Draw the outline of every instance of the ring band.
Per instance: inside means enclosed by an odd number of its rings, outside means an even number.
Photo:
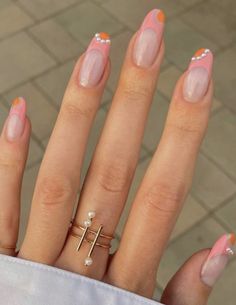
[[[103,227],[101,224],[98,229],[98,230],[91,229],[92,221],[95,216],[96,215],[94,211],[90,211],[89,213],[88,211],[88,217],[84,222],[84,226],[81,225],[76,223],[75,222],[74,224],[72,219],[71,224],[69,231],[69,234],[74,237],[79,239],[79,242],[76,249],[77,253],[79,251],[84,241],[90,244],[91,246],[87,256],[84,261],[84,266],[89,266],[93,264],[92,254],[96,246],[106,249],[110,249],[111,247],[111,242],[114,237],[102,233]],[[109,243],[103,243],[98,240],[100,239],[105,239],[109,241]],[[82,232],[82,236],[81,234],[76,232],[76,230],[81,230]],[[87,236],[89,234],[94,236],[94,238],[93,239]]]
[[[114,239],[114,237],[112,236],[104,235],[106,234],[101,233],[99,237],[110,240]],[[84,230],[82,231],[86,230],[86,228],[78,224],[74,223],[73,222],[72,226],[79,229]],[[97,232],[95,230],[89,229],[88,228],[88,232],[92,234],[96,235]]]

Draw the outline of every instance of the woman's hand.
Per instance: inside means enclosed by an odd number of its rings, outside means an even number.
[[[118,86],[102,133],[81,192],[72,228],[70,224],[80,185],[80,175],[89,133],[101,99],[110,69],[109,55],[110,39],[106,33],[99,33],[92,41],[87,51],[79,60],[74,69],[63,99],[61,109],[41,165],[36,184],[26,236],[18,254],[19,257],[79,273],[137,293],[150,298],[154,291],[157,269],[171,233],[190,187],[198,151],[206,130],[210,113],[213,87],[211,77],[213,58],[212,53],[206,49],[199,50],[192,59],[189,68],[179,80],[175,89],[161,140],[137,193],[117,252],[111,257],[108,250],[109,240],[99,235],[98,240],[104,247],[95,246],[87,267],[84,262],[92,245],[84,240],[78,252],[76,248],[85,229],[77,227],[77,223],[84,227],[90,223],[84,223],[90,211],[95,212],[90,214],[92,222],[90,229],[96,231],[102,223],[102,234],[113,236],[126,201],[139,156],[140,147],[148,114],[164,54],[163,30],[164,26],[164,15],[162,11],[152,10],[146,17],[140,29],[131,40],[126,55]],[[13,104],[3,129],[0,141],[0,252],[13,256],[18,233],[21,183],[27,156],[30,133],[30,123],[26,115],[26,105],[23,98],[18,98]],[[234,239],[233,235],[224,235],[212,250],[204,250],[194,255],[178,272],[172,279],[164,292],[162,301],[169,305],[205,305],[211,289],[227,262]],[[94,235],[90,231],[88,239],[94,239]]]

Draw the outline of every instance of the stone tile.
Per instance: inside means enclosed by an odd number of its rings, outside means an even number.
[[[204,156],[200,154],[198,159],[192,187],[192,192],[195,196],[197,198],[203,202],[208,208],[213,209],[217,208],[221,203],[229,198],[235,193],[236,185],[221,171],[211,162]]]
[[[232,15],[236,16],[236,9],[235,0],[223,0],[225,1],[219,0],[210,0],[210,3],[213,7],[213,5],[217,5],[223,9],[223,10],[229,14],[234,14]]]
[[[11,0],[1,0],[0,5],[0,9],[4,9],[5,7],[11,5],[13,1]]]
[[[161,137],[166,118],[168,110],[168,105],[169,107],[167,100],[163,98],[160,94],[156,93],[154,97],[152,105],[150,110],[148,119],[145,131],[143,143],[147,147],[149,151],[155,151],[156,148],[159,141]]]
[[[204,217],[207,215],[207,211],[190,195],[189,195],[180,214],[179,218],[177,222],[173,232],[171,236],[171,240],[175,239],[180,235],[186,232]]]
[[[0,83],[0,92],[7,90],[30,78],[35,76],[40,73],[48,69],[54,65],[54,61],[26,34],[22,32],[8,39],[4,40],[0,42],[0,61],[1,71],[5,72],[1,74]]]
[[[3,103],[1,98],[1,102],[0,107],[1,107],[0,116],[0,132],[1,132],[5,121],[8,115],[8,110],[7,108]]]
[[[172,1],[158,0],[160,1],[152,0],[147,1],[145,0],[139,0],[138,6],[136,0],[118,0],[120,1],[114,0],[108,0],[103,6],[113,15],[119,20],[120,20],[130,28],[135,31],[139,28],[146,14],[151,10],[155,8],[159,8],[163,10],[168,17],[178,13],[185,7],[182,5],[180,0]]]
[[[216,57],[214,69],[215,87],[215,93],[217,98],[222,101],[229,107],[235,111],[236,111],[236,102],[235,104],[236,96],[235,87],[236,79],[236,75],[234,71],[236,70],[236,45],[234,48],[226,50],[227,51],[222,52]]]
[[[42,161],[41,160],[43,156],[43,151],[41,147],[39,145],[35,140],[31,138],[30,142],[29,153],[27,163],[26,165],[28,168],[40,161]]]
[[[236,152],[236,144],[235,140],[236,128],[236,115],[223,108],[223,109],[216,113],[211,119],[209,125],[208,132],[205,139],[203,143],[203,151],[212,159],[216,162],[226,171],[233,177],[236,178],[236,164],[235,160]]]
[[[224,273],[220,279],[216,284],[214,287],[213,291],[208,302],[208,305],[223,305],[221,304],[234,305],[235,303],[235,292],[236,272],[236,261],[234,260],[230,262],[230,263],[227,267]]]
[[[57,116],[57,112],[54,107],[50,104],[43,94],[31,83],[27,83],[10,91],[5,97],[8,101],[9,105],[13,99],[17,96],[24,96],[27,101],[27,112],[32,124],[32,130],[35,135],[41,140],[49,136],[54,125]]]
[[[151,159],[151,157],[148,158],[140,162],[137,167],[133,181],[129,194],[124,210],[117,228],[116,232],[119,237],[121,237],[122,233],[132,205],[134,199],[137,191],[143,178],[149,163]]]
[[[197,30],[209,39],[221,47],[231,43],[231,42],[236,40],[236,21],[235,17],[228,14],[223,10],[219,7],[207,2],[202,3],[196,6],[185,14],[180,17],[189,24],[193,25],[196,30]],[[201,20],[201,22],[198,21]]]
[[[173,275],[190,256],[201,249],[211,247],[221,234],[224,234],[225,232],[224,228],[220,225],[212,218],[208,218],[190,230],[185,234],[170,244],[165,253],[161,262],[157,278],[158,283],[163,289],[169,280]]]
[[[65,0],[61,1],[55,0],[33,0],[35,1],[29,0],[19,0],[20,3],[25,9],[28,12],[32,15],[37,19],[41,19],[49,16],[69,7],[71,5],[80,1],[81,0]]]
[[[161,93],[167,97],[170,102],[175,87],[178,80],[182,73],[182,71],[177,68],[173,65],[171,65],[163,71],[160,75],[160,77],[158,83],[158,89]]]
[[[39,168],[39,164],[38,164],[33,167],[27,170],[26,171],[24,175],[22,187],[21,200],[21,215],[20,230],[18,244],[19,245],[22,243],[25,233],[27,225],[29,213],[30,211],[32,197],[35,183]]]
[[[128,46],[129,41],[132,35],[133,34],[129,31],[125,31],[115,37],[112,41],[111,56],[110,54],[112,65],[112,67],[111,74],[108,81],[108,86],[114,93],[119,78],[120,72],[125,54]]]
[[[83,49],[80,43],[74,39],[71,35],[67,33],[65,29],[53,19],[49,19],[33,27],[30,31],[53,55],[61,62],[62,62],[73,57],[77,57],[81,54]]]
[[[182,70],[186,69],[189,63],[192,56],[199,48],[204,47],[208,48],[214,51],[217,49],[217,46],[202,35],[179,19],[176,18],[167,23],[166,28],[165,34],[166,52],[166,56],[169,62],[173,63]]]
[[[49,72],[48,73],[41,76],[35,80],[36,84],[49,96],[58,108],[60,107],[65,90],[70,77],[72,73],[75,62],[76,61],[70,61],[66,63],[61,65],[60,66],[53,69]]]
[[[31,24],[33,20],[27,15],[24,11],[14,4],[8,4],[10,5],[5,5],[2,7],[0,7],[0,38],[6,37],[8,35],[12,34],[25,28]]]
[[[215,97],[213,98],[212,111],[213,112],[219,110],[222,106],[223,108],[223,103]]]
[[[184,6],[188,8],[201,2],[203,1],[201,0],[181,0],[181,2]]]
[[[64,12],[56,17],[56,21],[76,38],[86,46],[89,42],[95,33],[104,31],[108,31],[110,35],[114,34],[121,30],[123,26],[107,14],[98,6],[89,1],[88,1],[76,6],[71,9]]]
[[[236,211],[236,197],[233,199],[228,203],[222,207],[215,213],[220,220],[225,223],[226,226],[231,227],[229,228],[233,231],[231,232],[236,232],[236,223],[235,219]]]
[[[177,82],[179,78],[182,74],[182,72],[177,68],[173,65],[172,65],[167,68],[161,73],[160,78],[158,84],[158,88],[162,94],[164,94],[168,99],[170,101],[175,88]],[[214,98],[213,99],[212,111],[215,111],[219,109],[223,105],[218,99]]]

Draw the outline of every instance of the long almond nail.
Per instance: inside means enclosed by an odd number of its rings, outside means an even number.
[[[162,40],[164,27],[165,17],[164,13],[160,10],[154,9],[146,16],[138,33],[137,32],[137,37],[134,46],[133,58],[136,65],[146,68],[151,66],[154,62],[158,53],[160,46]]]
[[[111,41],[109,35],[103,32],[101,33],[97,33],[91,42],[86,52],[82,65],[79,76],[79,81],[82,86],[87,87],[93,87],[97,85],[101,79],[105,69],[108,60],[110,48]]]
[[[213,60],[213,56],[212,52],[208,49],[199,49],[195,54],[190,63],[187,74],[184,81],[183,90],[183,94],[186,101],[193,102],[197,102],[201,100],[205,95],[208,89],[210,79],[211,79]]]
[[[26,114],[26,103],[24,99],[25,98],[19,97],[13,101],[9,114],[7,121],[6,130],[6,136],[9,141],[14,141],[18,139],[23,133],[25,124]]]
[[[234,254],[233,250],[233,246],[235,243],[235,235],[233,234],[225,234],[216,242],[209,255],[204,265],[203,266],[201,273],[201,278],[203,282],[207,285],[211,287],[213,287],[216,282],[219,278],[220,277],[229,261],[230,257]]]

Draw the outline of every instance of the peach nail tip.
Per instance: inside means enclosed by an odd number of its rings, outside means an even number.
[[[111,42],[110,35],[108,33],[104,32],[99,32],[101,33],[96,33],[95,35],[96,41],[97,41],[103,44],[111,44]]]

